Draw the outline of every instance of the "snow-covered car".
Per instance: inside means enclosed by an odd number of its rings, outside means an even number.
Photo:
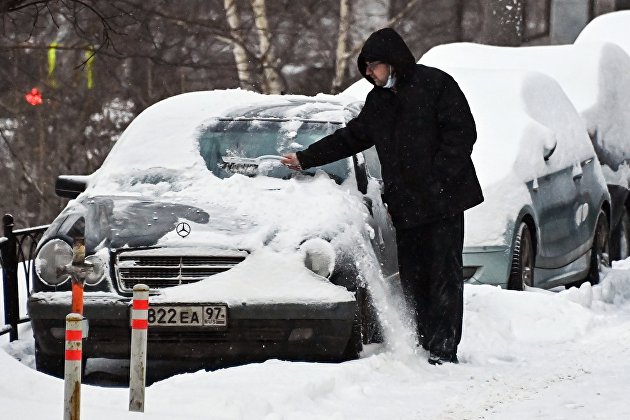
[[[142,283],[150,287],[148,342],[149,371],[154,361],[194,369],[271,358],[306,360],[344,360],[358,357],[362,344],[381,334],[365,283],[370,276],[391,275],[397,271],[393,231],[376,182],[367,175],[363,154],[307,171],[293,171],[280,164],[278,155],[299,150],[342,126],[360,110],[358,104],[323,95],[313,97],[267,96],[237,90],[188,93],[164,100],[146,110],[129,125],[98,171],[89,176],[61,176],[57,182],[57,194],[74,198],[49,227],[38,246],[28,310],[34,332],[36,369],[59,375],[63,372],[64,319],[71,306],[70,280],[64,269],[72,260],[72,246],[76,237],[85,237],[86,261],[92,264],[84,290],[84,314],[89,324],[89,335],[83,343],[83,358],[130,358],[130,304],[134,285]]]
[[[599,162],[579,115],[556,81],[541,73],[521,71],[442,68],[455,78],[468,100],[477,126],[478,138],[471,155],[486,199],[483,203],[465,212],[464,273],[467,282],[474,284],[490,284],[520,290],[527,286],[547,288],[589,280],[594,283],[598,281],[600,264],[607,264],[610,198]],[[373,85],[362,79],[342,93],[363,99]]]
[[[611,259],[622,260],[630,256],[630,102],[630,56],[618,45],[607,42],[584,42],[578,44],[534,47],[497,47],[465,43],[446,44],[433,48],[423,56],[421,62],[435,66],[501,69],[521,69],[543,72],[556,80],[574,105],[582,119],[601,164],[611,197],[611,238],[610,243]]]
[[[622,48],[630,55],[630,10],[624,10],[611,13],[607,13],[599,16],[594,19],[586,25],[577,38],[574,43],[579,44],[599,42],[609,42],[617,44]]]

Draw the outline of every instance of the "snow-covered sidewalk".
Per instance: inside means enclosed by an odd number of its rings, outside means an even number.
[[[630,419],[630,403],[625,399],[630,391],[630,263],[630,259],[614,264],[600,285],[559,292],[548,292],[534,289],[527,292],[513,292],[487,286],[467,286],[464,335],[459,354],[460,365],[430,366],[424,352],[398,346],[369,345],[361,359],[340,364],[300,363],[275,360],[215,371],[179,375],[153,384],[147,389],[145,414],[128,413],[128,389],[84,385],[82,393],[82,417],[90,420],[139,418],[154,419],[503,419]],[[33,370],[33,344],[28,325],[23,325],[19,341],[9,344],[6,336],[2,337],[0,356],[0,418],[38,419],[62,417],[63,382]]]

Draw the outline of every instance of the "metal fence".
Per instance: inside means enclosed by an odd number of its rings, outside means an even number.
[[[0,335],[10,333],[10,341],[18,340],[18,324],[28,322],[29,318],[25,316],[20,316],[19,310],[20,306],[18,267],[22,264],[27,295],[30,291],[30,278],[33,267],[32,261],[37,245],[48,225],[18,230],[14,230],[14,219],[12,215],[7,214],[3,216],[4,237],[0,239],[0,252],[3,278],[4,320],[4,325],[0,327]]]

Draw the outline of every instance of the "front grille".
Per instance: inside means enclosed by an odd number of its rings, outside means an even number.
[[[197,282],[209,276],[227,271],[245,259],[247,252],[235,250],[210,250],[203,254],[186,255],[183,250],[155,249],[149,250],[137,250],[120,252],[116,257],[116,272],[120,289],[126,291],[132,291],[135,284],[146,284],[151,289],[159,289]]]

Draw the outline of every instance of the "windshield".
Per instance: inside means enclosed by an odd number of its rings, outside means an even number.
[[[229,120],[220,119],[212,122],[201,131],[199,138],[199,150],[209,170],[219,178],[226,178],[236,173],[252,176],[261,175],[286,179],[303,174],[312,175],[319,169],[323,170],[340,184],[348,176],[349,168],[347,160],[342,160],[325,165],[298,172],[290,170],[280,163],[277,156],[301,150],[341,127],[340,123],[290,120],[241,119]]]

